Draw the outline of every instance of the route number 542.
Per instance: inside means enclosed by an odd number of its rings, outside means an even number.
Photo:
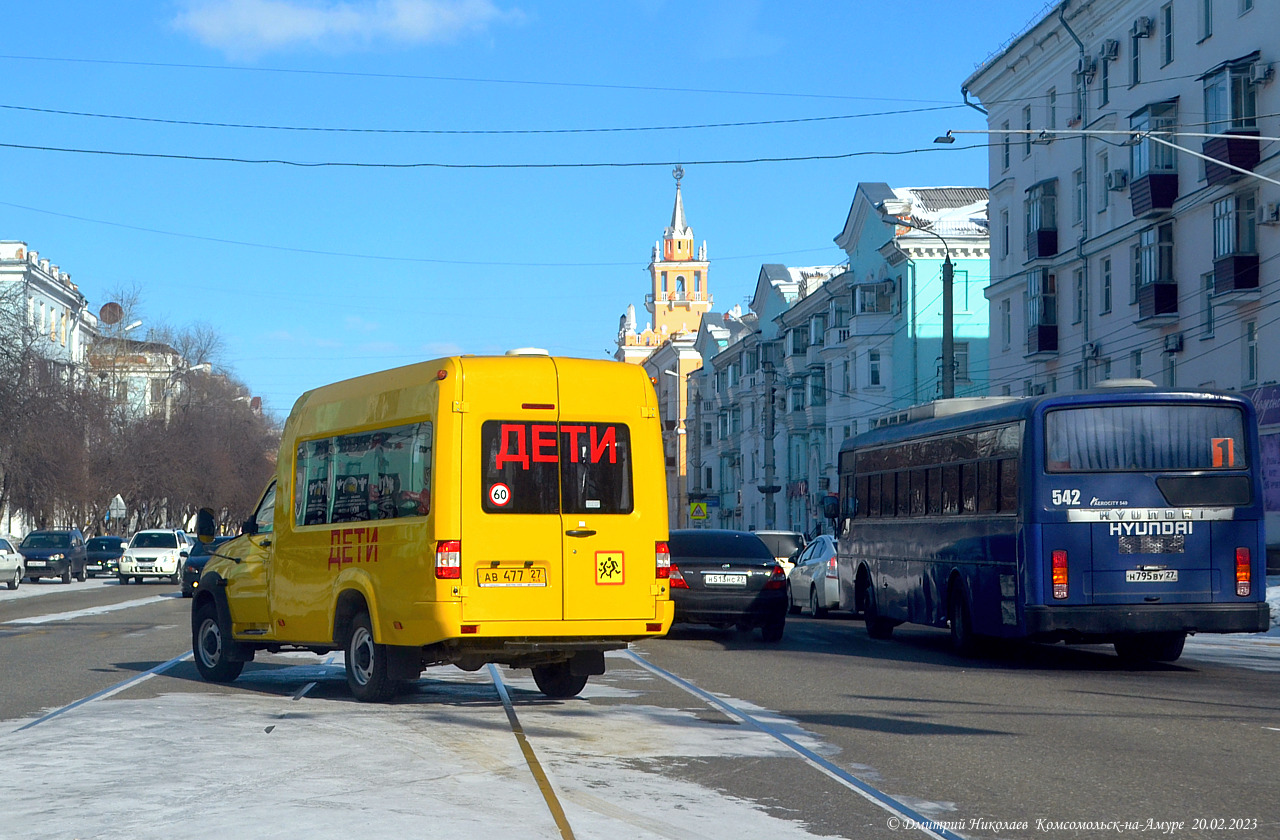
[[[1055,489],[1051,491],[1051,501],[1054,506],[1069,505],[1080,505],[1080,491],[1076,489],[1063,490]]]

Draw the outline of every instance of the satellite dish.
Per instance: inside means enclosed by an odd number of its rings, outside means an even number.
[[[118,303],[114,302],[108,302],[102,306],[99,312],[99,317],[102,322],[108,325],[113,325],[118,323],[122,320],[124,313],[122,306]]]

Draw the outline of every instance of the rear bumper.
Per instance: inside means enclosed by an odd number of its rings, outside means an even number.
[[[675,609],[674,622],[718,624],[725,623],[743,623],[758,625],[773,621],[786,614],[788,607],[786,589],[779,589],[743,594],[672,590],[672,599]]]
[[[1025,612],[1028,635],[1034,638],[1057,639],[1112,637],[1137,633],[1164,632],[1241,633],[1262,632],[1270,628],[1270,610],[1266,602],[1249,602],[1244,604],[1158,605],[1122,605],[1061,607],[1043,606],[1027,607]]]

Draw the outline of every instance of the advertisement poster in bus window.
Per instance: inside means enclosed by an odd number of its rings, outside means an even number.
[[[308,480],[307,484],[304,519],[303,525],[323,524],[327,521],[329,482],[327,476]]]
[[[332,522],[341,522],[365,521],[370,519],[370,479],[368,474],[349,474],[336,476]]]

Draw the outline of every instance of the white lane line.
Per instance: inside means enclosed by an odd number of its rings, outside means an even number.
[[[161,595],[130,601],[73,611],[9,620],[4,624],[17,625],[30,625],[69,620],[112,612],[165,601],[180,596],[176,595]]]
[[[177,664],[193,657],[192,651],[183,654],[107,689],[81,699],[53,711],[13,731],[20,732],[40,724],[71,710],[91,702],[112,696],[162,673]]]
[[[926,836],[942,840],[964,840],[964,838],[858,778],[730,703],[703,690],[675,675],[647,661],[629,648],[625,654],[641,666],[676,686],[778,741],[802,757],[805,761],[836,781],[902,820],[902,829],[920,829]]]

